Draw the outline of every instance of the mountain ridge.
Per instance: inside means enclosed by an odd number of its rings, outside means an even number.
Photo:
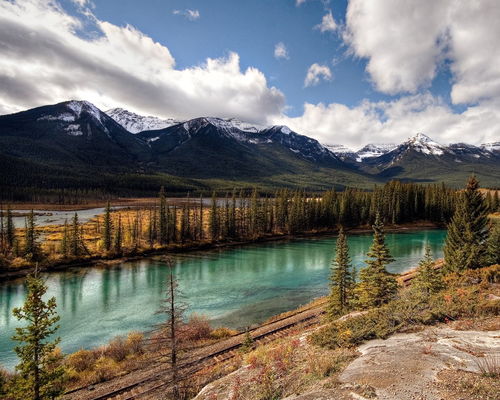
[[[38,178],[23,177],[22,181],[34,186],[55,187],[78,186],[78,182],[114,190],[125,188],[149,190],[156,185],[205,188],[242,186],[287,187],[309,187],[315,191],[333,187],[357,186],[362,188],[391,179],[420,182],[444,181],[456,185],[461,184],[467,175],[477,173],[486,185],[498,185],[500,178],[500,165],[499,142],[476,146],[466,144],[440,145],[424,134],[417,134],[401,144],[366,145],[355,153],[344,147],[326,146],[314,139],[300,134],[283,125],[265,127],[236,120],[212,117],[201,117],[186,121],[162,120],[155,117],[144,117],[121,110],[121,124],[89,102],[72,100],[56,104],[44,106],[0,117],[0,155],[8,166],[26,163]],[[7,171],[0,186],[15,187],[20,175]],[[166,123],[165,128],[144,130],[133,133],[122,126],[157,128]]]

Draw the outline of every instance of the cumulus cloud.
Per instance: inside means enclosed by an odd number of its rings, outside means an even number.
[[[288,51],[284,43],[282,42],[280,42],[276,44],[274,50],[274,57],[277,59],[289,59],[289,56]]]
[[[244,120],[265,123],[266,117],[280,115],[284,106],[284,95],[277,89],[269,86],[263,72],[251,67],[241,71],[238,53],[230,53],[224,58],[208,58],[203,64],[183,69],[176,69],[174,57],[167,48],[131,26],[120,27],[94,17],[94,23],[101,33],[97,38],[85,39],[75,33],[83,26],[80,19],[69,15],[55,2],[48,0],[25,0],[14,2],[0,2],[0,114],[72,99],[84,99],[92,102],[102,109],[119,106],[140,113],[169,117],[188,118],[204,115],[239,118]]]
[[[326,80],[332,80],[332,75],[331,71],[329,67],[325,65],[321,65],[317,63],[313,63],[308,69],[304,83],[304,86],[307,87],[317,85],[321,79]]]
[[[184,10],[174,10],[173,13],[175,15],[181,15],[191,21],[194,21],[200,18],[200,15],[199,10],[196,10],[186,9]]]
[[[282,117],[275,120],[276,123],[288,125],[292,129],[315,138],[325,144],[343,144],[356,149],[368,143],[400,143],[419,131],[431,136],[435,140],[444,144],[462,141],[475,144],[496,141],[500,138],[500,102],[489,102],[468,108],[461,113],[454,113],[443,100],[426,92],[421,94],[405,96],[393,101],[372,102],[365,100],[355,107],[349,107],[343,104],[336,103],[328,104],[305,104],[303,116],[295,117]]]
[[[327,32],[332,32],[336,31],[337,27],[337,25],[334,19],[331,11],[328,12],[328,13],[323,16],[322,21],[321,23],[315,26],[315,29],[319,29],[322,33]]]
[[[379,91],[390,94],[406,92],[414,93],[423,88],[429,87],[445,60],[449,64],[453,77],[451,96],[453,103],[474,103],[481,100],[500,97],[500,47],[497,39],[500,35],[500,3],[496,0],[470,1],[464,0],[416,1],[410,0],[385,0],[376,2],[360,0],[350,0],[347,8],[344,38],[356,56],[369,59],[366,69],[375,86]]]

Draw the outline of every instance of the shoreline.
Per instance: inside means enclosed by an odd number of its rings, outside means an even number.
[[[56,263],[41,266],[40,271],[46,273],[63,271],[72,268],[87,268],[97,266],[110,266],[129,261],[135,261],[146,258],[156,256],[174,254],[180,254],[198,251],[213,250],[263,243],[295,240],[305,238],[311,238],[329,236],[337,234],[338,230],[326,230],[324,231],[314,231],[291,235],[287,234],[266,236],[254,239],[236,241],[218,242],[213,242],[207,241],[192,243],[170,245],[162,248],[144,249],[137,253],[124,256],[107,258],[103,256],[92,256],[86,259],[68,260]],[[431,229],[438,229],[442,228],[440,225],[429,222],[419,222],[399,225],[389,225],[385,227],[385,233],[400,233]],[[21,268],[16,270],[0,269],[0,283],[4,283],[26,277],[34,269],[33,268]],[[357,227],[346,230],[347,234],[361,235],[371,233],[372,229],[369,227]]]

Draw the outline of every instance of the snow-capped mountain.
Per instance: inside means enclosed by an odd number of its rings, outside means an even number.
[[[124,162],[133,162],[137,160],[143,160],[149,157],[147,144],[138,137],[134,136],[111,118],[92,104],[86,101],[72,100],[56,104],[39,107],[14,114],[0,116],[0,137],[13,137],[2,145],[13,154],[17,154],[27,159],[41,159],[59,165],[78,165],[91,162],[95,165],[110,165],[121,167]]]
[[[239,146],[244,145],[246,149],[252,148],[252,151],[267,151],[273,148],[282,151],[287,151],[290,155],[314,162],[330,164],[341,162],[336,155],[314,139],[298,134],[285,126],[273,126],[268,128],[242,123],[238,121],[211,117],[202,117],[194,119],[160,130],[139,132],[138,136],[147,141],[154,152],[165,154],[173,151],[177,151],[194,143],[206,146],[216,142],[220,145],[223,140],[225,145],[232,142],[236,152]]]
[[[481,149],[489,151],[495,154],[500,154],[500,142],[490,142],[492,143],[488,143],[482,144],[480,145]]]
[[[398,146],[395,144],[369,144],[358,150],[355,154],[355,158],[357,162],[361,162],[365,159],[378,157],[387,153],[395,149]]]
[[[106,111],[107,116],[108,115],[130,132],[135,134],[143,131],[158,130],[164,129],[168,127],[183,123],[187,121],[172,118],[164,119],[152,116],[145,116],[137,114],[121,108],[114,108]],[[223,129],[238,129],[243,131],[256,133],[266,128],[267,127],[241,121],[235,118],[226,119],[205,117],[206,120],[210,120],[215,125],[217,125]]]
[[[105,113],[130,132],[135,134],[147,130],[158,130],[183,122],[172,118],[164,119],[152,116],[143,116],[121,108],[114,108],[106,111]]]

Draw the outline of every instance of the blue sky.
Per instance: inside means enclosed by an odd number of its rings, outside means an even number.
[[[122,107],[141,114],[184,119],[205,115],[237,118],[259,124],[283,124],[328,144],[339,143],[355,148],[370,142],[398,142],[418,132],[423,132],[444,143],[466,141],[477,144],[500,140],[500,51],[496,38],[500,36],[500,3],[495,0],[478,2],[395,0],[201,0],[0,0],[0,99],[0,114],[73,98],[89,100],[101,108]],[[276,46],[281,46],[281,57],[275,53]]]
[[[93,12],[98,18],[121,26],[129,24],[168,47],[175,59],[178,69],[201,64],[208,58],[224,57],[231,51],[239,54],[241,68],[256,67],[268,77],[269,84],[277,87],[285,94],[287,101],[287,115],[295,116],[302,115],[304,102],[316,103],[320,102],[329,103],[336,102],[352,106],[367,98],[373,101],[388,100],[395,97],[378,92],[373,86],[365,72],[366,60],[350,54],[342,39],[340,29],[333,32],[321,32],[317,27],[326,13],[331,12],[338,26],[344,25],[347,1],[329,1],[309,0],[297,6],[295,0],[256,0],[246,1],[224,0],[186,0],[120,0],[118,7],[116,1],[102,0],[93,0]],[[329,67],[334,77],[330,80],[324,80],[315,86],[304,87],[304,81],[308,68],[315,62]],[[431,92],[449,100],[449,72],[444,68],[432,84]],[[274,54],[275,45],[280,42],[285,44],[289,59],[275,59]],[[173,12],[177,10],[197,10],[201,16],[194,21]],[[63,4],[70,10],[77,11],[72,1],[66,0]]]

